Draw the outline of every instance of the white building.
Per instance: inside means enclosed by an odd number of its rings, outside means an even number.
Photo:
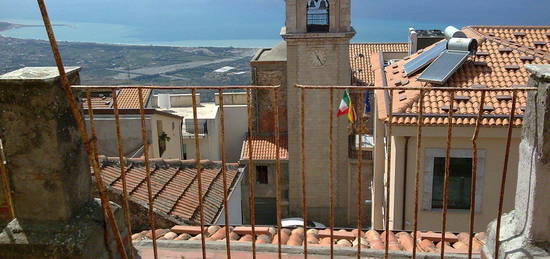
[[[225,157],[227,162],[236,162],[239,160],[243,140],[247,131],[247,116],[246,93],[240,92],[238,93],[224,93],[225,151]],[[215,102],[200,102],[200,94],[197,94],[197,109],[198,131],[200,150],[200,159],[208,159],[214,161],[221,161],[221,110],[219,106],[219,97],[216,93]],[[153,105],[158,106],[160,110],[174,114],[183,117],[182,136],[182,147],[183,159],[191,159],[195,158],[195,142],[192,98],[192,94],[160,94],[153,97]]]

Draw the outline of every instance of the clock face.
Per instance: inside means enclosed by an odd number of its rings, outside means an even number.
[[[321,49],[316,49],[312,51],[311,52],[311,61],[313,66],[317,67],[321,67],[325,65],[327,61],[327,55],[325,50]]]

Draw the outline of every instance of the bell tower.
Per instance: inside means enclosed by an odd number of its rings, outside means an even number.
[[[349,43],[355,32],[351,26],[350,15],[350,0],[286,0],[286,26],[282,28],[281,35],[287,45],[287,91],[289,170],[289,202],[290,216],[301,216],[301,134],[300,128],[305,127],[304,147],[307,197],[308,220],[319,221],[328,225],[329,221],[329,176],[329,90],[305,90],[304,103],[305,121],[301,124],[300,117],[301,93],[295,84],[312,85],[351,85],[351,72],[349,56]],[[336,109],[342,94],[342,90],[334,90],[333,109],[333,165],[334,207],[340,216],[335,218],[335,225],[349,225],[353,217],[349,216],[351,203],[348,197],[353,197],[348,187],[352,178],[348,168],[348,121],[344,116],[336,118]]]

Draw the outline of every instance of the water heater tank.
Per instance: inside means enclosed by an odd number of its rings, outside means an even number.
[[[159,108],[164,109],[169,109],[170,107],[170,95],[168,94],[158,94],[158,104]]]

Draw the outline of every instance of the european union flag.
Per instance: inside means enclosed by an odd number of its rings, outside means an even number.
[[[370,113],[371,110],[369,96],[369,92],[367,89],[364,95],[365,96],[364,105],[364,113],[367,114],[365,113]]]

